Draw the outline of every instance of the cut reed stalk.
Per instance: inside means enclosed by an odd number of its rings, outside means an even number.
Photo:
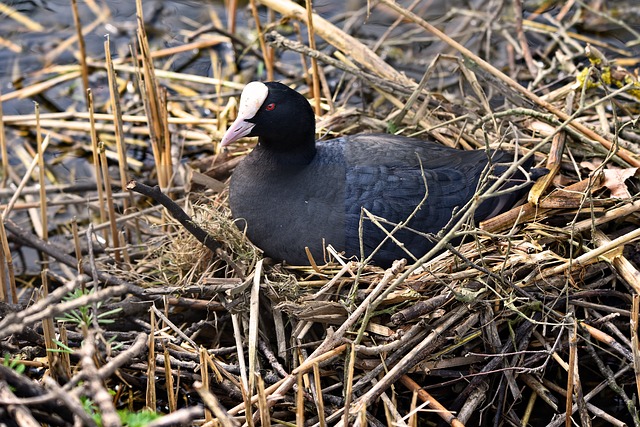
[[[42,235],[41,237],[45,242],[48,241],[48,224],[47,201],[46,187],[45,170],[45,163],[44,152],[42,141],[42,137],[39,118],[40,109],[38,103],[35,103],[36,127],[37,156],[38,164],[39,197],[40,199],[40,219],[42,226]],[[43,255],[43,268],[47,268],[47,263],[48,259],[46,255]]]
[[[77,0],[71,0],[72,11],[73,15],[74,22],[76,29],[76,35],[78,42],[80,66],[81,68],[81,74],[84,91],[85,95],[89,89],[89,75],[86,58],[86,50],[84,38],[82,30],[82,26],[78,10]]]
[[[100,151],[98,147],[98,138],[96,129],[93,94],[90,88],[87,91],[87,105],[89,116],[90,134],[92,153],[92,160],[98,196],[99,219],[101,224],[107,222],[107,216],[104,205],[105,203],[102,170],[100,163]],[[105,230],[102,235],[107,243],[109,239],[107,231]]]
[[[154,309],[149,311],[150,318],[149,321],[150,329],[148,337],[147,374],[146,390],[145,399],[146,407],[155,412],[157,407],[156,384],[155,378],[156,376],[155,340],[155,334],[157,329],[157,323]]]

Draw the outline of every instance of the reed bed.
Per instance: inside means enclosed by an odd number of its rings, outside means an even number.
[[[229,2],[226,23],[211,10],[211,25],[184,32],[181,45],[166,49],[151,44],[139,0],[134,43],[115,59],[110,52],[124,50],[106,39],[104,60],[87,55],[82,36],[111,17],[105,6],[88,1],[96,19],[82,23],[73,0],[76,29],[61,49],[73,49],[79,61],[73,65],[52,64],[25,79],[29,84],[0,96],[3,102],[31,97],[39,102],[73,89],[81,94],[67,111],[0,115],[0,147],[2,151],[0,299],[0,419],[11,425],[166,426],[340,425],[403,426],[442,425],[639,425],[640,351],[638,346],[640,201],[637,174],[640,157],[638,54],[640,36],[622,16],[638,17],[638,5],[607,10],[578,1],[565,3],[551,13],[543,9],[523,12],[519,1],[497,10],[451,9],[439,17],[423,4],[400,5],[392,0],[372,2],[351,14],[324,19],[314,12],[311,0],[304,7],[286,0],[252,1],[245,12]],[[419,258],[399,260],[386,270],[343,256],[328,246],[325,259],[310,260],[310,266],[292,266],[265,259],[234,224],[227,206],[226,180],[255,140],[221,151],[217,143],[236,112],[238,95],[246,82],[273,76],[308,95],[317,112],[319,137],[374,131],[428,137],[461,149],[496,147],[516,149],[550,172],[535,184],[523,205],[479,225],[468,222],[474,205],[465,207],[435,250]],[[173,54],[196,50],[211,57],[211,77],[167,70]],[[616,42],[577,28],[618,28]],[[45,29],[16,11],[12,17],[31,32]],[[246,15],[250,31],[241,31],[235,17]],[[2,45],[19,52],[19,45],[0,38]],[[464,235],[462,245],[448,243]]]

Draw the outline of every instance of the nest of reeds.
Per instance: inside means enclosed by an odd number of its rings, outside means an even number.
[[[178,48],[157,50],[138,10],[136,61],[128,57],[98,61],[79,48],[79,64],[69,67],[52,66],[27,76],[24,88],[1,95],[4,103],[30,96],[45,98],[80,91],[77,104],[66,112],[3,115],[0,130],[3,164],[2,291],[0,306],[0,347],[5,355],[0,371],[0,419],[14,424],[133,426],[138,418],[151,425],[551,425],[639,425],[640,357],[637,332],[640,288],[637,167],[640,163],[638,34],[618,16],[637,17],[637,5],[610,9],[573,2],[554,12],[511,10],[454,10],[436,20],[419,4],[406,7],[384,0],[334,24],[286,0],[263,0],[260,4],[281,19],[263,23],[253,1],[247,14],[256,33],[234,33],[234,22],[193,29]],[[463,150],[490,147],[514,148],[549,170],[521,206],[478,225],[462,221],[442,237],[440,250],[419,259],[399,260],[386,270],[344,257],[327,247],[326,257],[307,266],[293,266],[264,259],[231,218],[226,203],[225,181],[253,142],[220,153],[216,144],[234,116],[242,84],[263,77],[290,83],[309,96],[319,116],[320,137],[368,131],[423,135]],[[164,70],[167,55],[211,52],[215,78]],[[89,171],[79,183],[68,165],[80,153],[88,155]],[[84,94],[95,80],[105,81],[108,94]],[[619,30],[614,40],[588,29]],[[18,21],[32,32],[46,31],[28,20]],[[35,248],[40,264],[29,261],[27,248]],[[231,79],[240,63],[243,82]],[[50,162],[52,145],[62,154]]]

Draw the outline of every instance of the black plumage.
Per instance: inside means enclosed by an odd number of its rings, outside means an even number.
[[[427,252],[435,242],[424,235],[437,233],[450,222],[452,215],[470,201],[478,189],[481,176],[502,174],[514,160],[512,153],[498,150],[488,154],[486,150],[464,151],[417,139],[385,134],[363,134],[316,142],[314,114],[308,102],[302,95],[282,84],[274,82],[263,83],[253,82],[243,92],[238,118],[224,136],[222,145],[226,145],[244,136],[258,136],[258,144],[235,169],[230,182],[230,208],[240,227],[247,226],[247,236],[268,256],[294,264],[308,264],[305,247],[309,248],[316,260],[322,260],[323,246],[329,244],[348,256],[374,253],[372,260],[379,265],[389,265],[393,260],[408,256],[407,251],[417,258]],[[481,204],[475,212],[474,219],[480,221],[510,208],[524,194],[522,189],[489,199]],[[393,236],[405,249],[390,240],[378,247],[387,235],[363,215],[363,209],[393,224],[405,221],[415,211],[412,219]],[[520,171],[511,177],[507,187],[524,182],[524,174]],[[385,228],[391,230],[394,226],[383,222]]]

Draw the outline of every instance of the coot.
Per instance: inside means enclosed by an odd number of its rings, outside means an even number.
[[[231,177],[229,195],[232,214],[241,228],[246,227],[248,238],[264,251],[265,255],[297,265],[308,264],[305,246],[317,261],[323,261],[323,248],[328,244],[350,256],[373,255],[372,260],[380,266],[390,265],[395,259],[424,255],[434,244],[434,240],[425,235],[438,232],[449,223],[454,212],[465,205],[476,193],[482,176],[503,174],[514,159],[513,153],[497,150],[488,155],[486,150],[464,151],[413,138],[383,134],[363,134],[316,142],[314,113],[307,99],[297,92],[278,82],[251,82],[242,91],[237,118],[223,137],[220,145],[225,146],[245,136],[258,136],[258,144],[239,164]],[[484,201],[476,210],[474,220],[481,221],[512,207],[526,190],[522,189]],[[363,209],[385,220],[379,223],[389,230],[415,213],[406,226],[381,245],[387,235],[363,214]],[[523,172],[516,172],[506,185],[512,186],[525,180]]]

